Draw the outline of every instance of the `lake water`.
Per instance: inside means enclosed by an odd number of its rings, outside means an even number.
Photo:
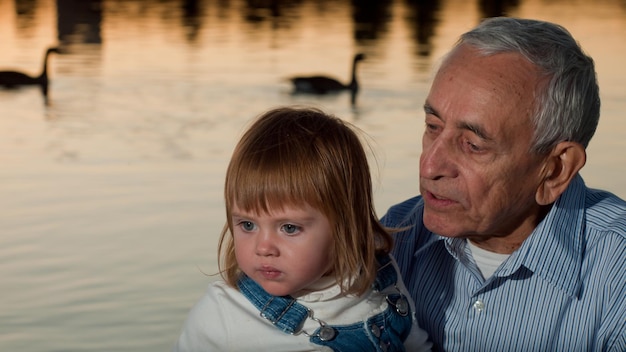
[[[626,3],[622,0],[401,1],[280,1],[0,0],[0,70],[12,68],[35,74],[41,70],[43,52],[47,46],[60,45],[65,53],[49,57],[50,94],[47,105],[38,89],[0,90],[0,351],[168,351],[188,311],[216,273],[216,242],[224,220],[222,189],[225,168],[236,140],[251,119],[271,107],[290,104],[314,105],[352,122],[370,135],[376,158],[374,165],[376,206],[381,216],[390,205],[417,193],[418,163],[423,122],[422,105],[429,86],[431,68],[461,34],[487,16],[500,15],[537,18],[558,22],[568,28],[596,61],[603,104],[599,128],[588,150],[588,162],[582,172],[588,184],[626,197],[626,64]],[[358,68],[362,89],[353,108],[347,94],[328,97],[292,96],[285,78],[295,74],[328,73],[348,82],[351,57],[361,51],[368,57]]]

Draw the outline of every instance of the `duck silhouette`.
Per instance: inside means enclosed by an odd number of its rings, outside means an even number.
[[[352,66],[351,79],[350,83],[345,84],[332,77],[322,75],[306,76],[298,76],[290,78],[290,80],[293,84],[294,88],[293,93],[296,94],[302,93],[309,94],[317,94],[319,95],[331,93],[336,93],[347,90],[351,92],[351,101],[354,106],[359,89],[359,85],[356,73],[358,61],[359,62],[365,58],[365,54],[359,53],[354,56]]]
[[[46,52],[44,56],[41,74],[35,77],[29,75],[18,71],[0,71],[0,86],[10,89],[15,89],[27,85],[40,85],[44,97],[47,97],[48,91],[48,85],[49,81],[47,73],[48,60],[50,53],[60,53],[59,47],[51,47],[46,50]]]

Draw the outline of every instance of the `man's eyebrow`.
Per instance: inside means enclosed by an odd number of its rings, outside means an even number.
[[[467,130],[475,134],[480,138],[487,141],[493,141],[493,138],[486,132],[484,128],[479,125],[468,122],[460,122],[457,124],[457,128]],[[437,111],[427,102],[426,102],[423,107],[426,114],[435,116],[440,119],[442,118]]]
[[[492,141],[493,139],[482,127],[476,124],[471,123],[467,122],[459,122],[457,125],[458,128],[468,130],[475,134],[480,138],[487,141]]]
[[[426,102],[423,107],[424,110],[426,114],[436,116],[436,117],[441,118],[440,117],[436,110],[427,102]]]

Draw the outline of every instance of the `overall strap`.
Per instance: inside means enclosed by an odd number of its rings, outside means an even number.
[[[312,316],[312,312],[305,306],[297,302],[296,299],[290,296],[274,296],[269,294],[257,283],[246,275],[242,275],[237,284],[240,291],[260,312],[260,316],[268,320],[275,326],[284,332],[294,335],[303,333],[312,338],[317,338],[323,341],[333,340],[336,335],[335,329],[326,325],[326,323]],[[390,286],[395,286],[397,278],[395,267],[393,266],[390,255],[385,255],[377,258],[379,265],[374,287],[377,291],[381,291]],[[408,304],[401,294],[391,294],[386,296],[388,303],[403,317],[408,314]],[[313,336],[302,331],[303,324],[308,317],[320,323],[320,327]]]
[[[259,285],[247,276],[243,274],[236,284],[241,292],[260,312],[260,316],[268,320],[274,325],[285,333],[296,334],[300,333],[305,320],[309,317],[309,310],[304,306],[296,301],[296,299],[290,296],[273,296],[268,293]]]

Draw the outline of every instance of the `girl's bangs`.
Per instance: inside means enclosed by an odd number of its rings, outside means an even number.
[[[280,210],[287,206],[301,206],[306,204],[319,209],[322,202],[321,197],[322,191],[315,187],[315,174],[320,172],[319,167],[317,169],[308,167],[302,163],[274,162],[265,158],[263,159],[249,160],[239,164],[236,172],[231,172],[227,181],[226,196],[227,202],[231,200],[232,204],[227,204],[231,208],[236,204],[242,211],[258,213],[269,213],[273,210]]]

